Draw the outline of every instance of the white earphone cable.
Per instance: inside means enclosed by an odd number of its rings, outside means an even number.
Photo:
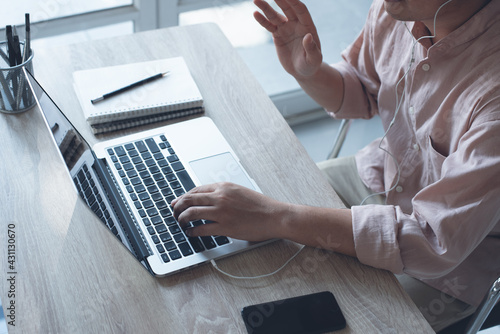
[[[379,143],[378,148],[382,150],[390,156],[393,160],[397,168],[397,176],[396,181],[393,186],[389,189],[385,191],[374,193],[365,197],[359,205],[364,205],[365,201],[372,197],[380,195],[385,195],[396,188],[399,184],[401,176],[401,170],[400,165],[394,155],[386,149],[382,147],[382,143],[387,136],[388,133],[394,124],[403,102],[406,91],[407,77],[415,60],[415,50],[417,43],[423,39],[436,37],[436,25],[437,17],[439,12],[442,8],[453,0],[448,0],[439,7],[436,12],[434,16],[433,25],[433,34],[430,36],[423,36],[415,40],[412,46],[410,56],[410,60],[407,69],[400,80],[397,83],[395,88],[396,96],[396,107],[394,115],[387,129],[384,134]],[[400,100],[398,93],[398,85],[404,80],[403,92]],[[403,23],[407,31],[411,34],[411,32],[408,28],[405,21]]]
[[[211,260],[211,262],[215,269],[225,275],[235,279],[255,279],[267,277],[271,276],[277,273],[283,269],[285,267],[302,251],[305,246],[306,245],[301,245],[297,252],[290,258],[280,267],[276,270],[270,273],[256,276],[251,276],[247,277],[243,276],[236,276],[228,273],[220,269],[216,263],[215,260]]]

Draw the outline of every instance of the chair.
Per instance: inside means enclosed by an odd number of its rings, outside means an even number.
[[[491,327],[500,323],[500,304],[497,303],[500,298],[500,276],[493,284],[488,293],[483,300],[481,304],[473,315],[469,322],[468,327],[466,331],[467,334],[475,333],[481,329],[487,328]]]
[[[440,331],[438,334],[462,334],[460,333],[471,334],[476,333],[480,330],[486,329],[495,326],[500,325],[500,303],[498,303],[500,296],[500,276],[493,284],[474,314]],[[331,151],[327,158],[328,159],[332,159],[338,157],[340,151],[346,138],[352,120],[343,119],[341,123]]]
[[[500,298],[500,276],[492,285],[489,291],[484,298],[474,314],[458,322],[453,324],[442,330],[437,334],[473,334],[485,329],[500,325],[500,303],[497,303]]]
[[[350,119],[343,119],[339,127],[332,149],[326,159],[330,159],[337,158],[339,154],[347,135],[347,133],[352,122],[352,120]]]

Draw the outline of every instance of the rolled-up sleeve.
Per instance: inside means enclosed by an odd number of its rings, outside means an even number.
[[[378,103],[377,105],[376,95],[367,93],[367,88],[360,79],[360,73],[351,65],[344,61],[333,65],[340,73],[343,79],[344,85],[344,95],[341,108],[337,111],[333,112],[326,110],[329,115],[335,118],[342,119],[355,119],[362,118],[367,119],[373,117],[378,111]]]
[[[361,262],[379,268],[386,269],[394,273],[405,273],[421,279],[440,277],[450,272],[462,262],[484,239],[500,220],[500,147],[498,138],[495,134],[500,133],[500,112],[485,112],[483,119],[476,119],[471,128],[460,138],[458,149],[444,159],[439,180],[420,190],[412,200],[413,213],[405,214],[400,207],[391,205],[383,206],[378,205],[356,206],[352,207],[354,239],[357,256]]]
[[[373,63],[373,44],[369,42],[373,33],[372,27],[378,20],[381,14],[384,10],[381,2],[374,2],[369,12],[364,28],[356,39],[342,54],[343,61],[332,65],[342,75],[344,86],[344,92],[343,101],[340,109],[334,112],[326,110],[329,115],[335,118],[362,118],[367,119],[372,117],[378,113],[378,94],[380,87],[380,79]]]
[[[355,246],[356,254],[359,260],[363,263],[375,267],[388,270],[397,274],[402,273],[404,266],[398,239],[400,237],[397,214],[398,207],[393,206],[371,205],[363,206],[352,206],[352,218]]]

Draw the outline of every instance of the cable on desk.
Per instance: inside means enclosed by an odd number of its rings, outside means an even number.
[[[281,267],[274,271],[270,273],[256,276],[244,277],[246,276],[236,276],[228,273],[222,270],[217,266],[216,262],[212,258],[211,262],[215,269],[219,271],[221,273],[232,278],[237,279],[255,279],[267,277],[271,276],[277,273],[283,269],[285,267],[302,251],[305,246],[306,245],[302,245],[296,253],[281,266]]]

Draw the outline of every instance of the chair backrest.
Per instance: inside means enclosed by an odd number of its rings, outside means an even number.
[[[500,276],[492,285],[489,291],[476,311],[473,315],[468,325],[466,332],[468,334],[472,334],[478,332],[490,313],[497,303],[500,298]]]
[[[351,124],[352,120],[348,119],[343,119],[339,127],[336,138],[335,138],[333,147],[330,153],[327,157],[327,159],[330,159],[337,158],[342,147],[348,132],[350,124]]]

